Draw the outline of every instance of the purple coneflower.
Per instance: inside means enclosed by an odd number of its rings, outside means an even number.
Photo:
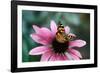
[[[36,33],[32,33],[31,36],[34,41],[42,45],[37,47],[36,47],[32,49],[29,53],[29,55],[42,55],[41,57],[41,61],[54,61],[69,60],[79,60],[83,57],[82,56],[79,51],[75,50],[74,47],[79,47],[77,48],[82,47],[87,44],[86,43],[84,40],[76,39],[78,40],[71,40],[67,42],[69,43],[60,43],[55,40],[56,33],[57,31],[57,27],[56,23],[52,20],[50,24],[50,31],[48,28],[42,27],[41,28],[35,25],[33,25],[33,29],[34,29]],[[74,34],[70,33],[70,29],[67,25],[65,28],[65,33],[69,35],[73,35],[75,36]]]

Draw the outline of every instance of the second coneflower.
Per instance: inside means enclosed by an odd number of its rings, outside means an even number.
[[[62,24],[59,24],[58,28],[56,24],[54,21],[51,21],[50,26],[50,31],[48,28],[42,27],[41,28],[35,25],[33,25],[33,29],[34,29],[36,33],[32,33],[31,36],[34,41],[42,45],[37,47],[36,47],[32,49],[29,53],[29,55],[42,55],[41,57],[41,61],[54,61],[69,60],[80,60],[81,57],[82,59],[82,57],[79,51],[76,50],[72,47],[82,47],[87,44],[86,43],[84,40],[76,39],[78,40],[71,40],[75,37],[77,36],[71,33],[70,34],[70,29],[67,25],[65,28]]]

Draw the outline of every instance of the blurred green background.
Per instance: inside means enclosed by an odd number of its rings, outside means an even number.
[[[33,23],[34,24],[38,26],[50,28],[49,25],[50,27],[50,21],[53,20],[57,23],[60,21],[64,26],[69,26],[71,28],[71,32],[72,32],[77,35],[78,40],[79,39],[82,39],[86,41],[87,43],[84,47],[76,49],[80,51],[83,57],[83,59],[89,59],[90,57],[90,14],[86,13],[73,13],[69,12],[71,13],[67,12],[55,12],[39,11],[34,11],[26,10],[22,10],[22,62],[35,62],[40,61],[41,55],[35,56],[31,56],[28,54],[31,49],[40,45],[40,44],[37,43],[33,41],[31,37],[30,36],[31,33],[34,33],[34,31],[32,27]]]

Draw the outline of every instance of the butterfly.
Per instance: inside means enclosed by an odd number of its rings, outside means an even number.
[[[63,25],[60,23],[59,23],[57,28],[56,37],[57,42],[61,43],[65,43],[73,39],[74,38],[76,37],[73,35],[67,34],[65,33],[65,29]]]

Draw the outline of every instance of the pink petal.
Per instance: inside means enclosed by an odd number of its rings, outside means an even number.
[[[74,49],[68,49],[69,52],[81,58],[82,58],[82,56],[79,51],[78,51]]]
[[[86,43],[84,40],[76,40],[74,41],[70,41],[69,43],[70,47],[82,47],[87,44]]]
[[[40,29],[40,33],[37,34],[43,39],[41,40],[43,40],[49,43],[51,43],[53,38],[51,31],[47,28],[44,28],[44,27]]]
[[[77,56],[71,53],[69,54],[72,56],[73,60],[79,60],[81,59]]]
[[[53,37],[51,31],[47,28],[43,28],[45,27],[41,28],[37,27],[39,26],[33,25],[34,31],[35,29],[36,35],[37,33],[40,37],[41,38],[49,42],[51,41]]]
[[[56,55],[56,60],[61,60],[59,61],[67,60],[68,59],[66,55],[64,55],[60,54],[61,55],[57,54],[59,55]]]
[[[43,28],[45,27],[41,28],[41,33],[40,33],[42,37],[47,38],[48,40],[48,38],[52,39],[52,35],[51,31],[47,28]]]
[[[70,30],[69,26],[66,26],[65,29],[66,34],[69,34]]]
[[[33,25],[33,29],[34,29],[36,33],[40,33],[41,32],[39,27],[35,25]]]
[[[73,60],[72,55],[71,57],[70,53],[66,52],[65,55],[67,56],[68,60]]]
[[[53,32],[53,35],[55,35],[57,31],[57,27],[56,23],[52,20],[50,24],[51,31]]]
[[[52,55],[49,60],[50,61],[55,61],[56,59],[56,54],[52,53]]]
[[[49,42],[40,36],[36,34],[32,34],[30,35],[35,42],[45,45],[48,45],[49,43]]]
[[[65,55],[63,55],[63,59],[66,60],[68,60],[68,57]]]
[[[48,51],[44,53],[41,58],[41,61],[48,61],[52,54],[51,51]]]
[[[44,46],[38,46],[40,47],[33,48],[29,53],[29,55],[39,55],[44,53],[50,50],[48,47]]]
[[[72,33],[67,34],[75,37],[76,37],[76,35]]]
[[[60,54],[56,54],[56,60],[63,60],[62,56]]]

